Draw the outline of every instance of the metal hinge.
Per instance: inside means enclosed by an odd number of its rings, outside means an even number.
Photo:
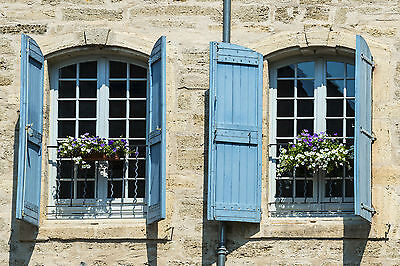
[[[376,139],[375,134],[373,133],[374,132],[370,133],[364,129],[365,128],[360,127],[360,132],[367,136],[373,143]]]
[[[375,61],[371,60],[362,53],[361,52],[361,56],[362,60],[363,60],[370,65],[371,65],[372,68],[376,67],[375,66],[374,62]]]
[[[373,208],[366,205],[362,203],[361,204],[361,209],[363,209],[369,212],[373,215],[376,214],[376,210]]]

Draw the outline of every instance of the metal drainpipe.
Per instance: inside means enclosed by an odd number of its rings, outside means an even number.
[[[225,246],[226,244],[226,226],[225,222],[220,222],[219,227],[219,240],[217,250],[217,266],[225,266],[226,256],[227,250]],[[223,3],[223,42],[228,43],[230,43],[231,27],[231,0],[224,0]]]
[[[225,222],[220,222],[219,227],[219,241],[217,251],[217,266],[225,266],[226,256],[227,250],[225,246],[226,238],[226,226]]]
[[[223,42],[230,43],[231,27],[231,0],[224,0],[223,3]]]

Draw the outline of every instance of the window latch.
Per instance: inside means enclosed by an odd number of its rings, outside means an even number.
[[[365,128],[360,127],[360,132],[367,136],[371,141],[372,143],[376,140],[376,136],[375,138],[374,133],[370,133],[364,129]]]
[[[373,61],[374,60],[371,60],[362,53],[361,54],[361,59],[363,60],[373,68],[375,67],[375,65]]]
[[[363,203],[361,203],[361,209],[363,209],[369,212],[373,215],[376,214],[376,210],[373,208],[368,206]]]

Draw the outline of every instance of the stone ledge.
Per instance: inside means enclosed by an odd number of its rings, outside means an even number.
[[[161,232],[157,232],[152,225],[148,226],[145,219],[99,219],[93,220],[45,220],[41,225],[37,237],[24,239],[20,237],[20,241],[48,242],[46,241],[121,241],[146,241],[150,240],[155,241],[169,241],[172,234],[172,228],[168,228]]]

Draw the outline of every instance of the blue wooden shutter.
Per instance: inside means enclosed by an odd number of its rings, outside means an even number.
[[[40,213],[41,174],[42,150],[43,114],[43,83],[44,71],[43,67],[44,59],[43,55],[38,45],[33,39],[26,35],[22,34],[21,43],[21,76],[20,109],[19,140],[18,163],[18,178],[16,208],[16,218],[38,226]]]
[[[261,222],[261,168],[262,162],[261,158],[262,122],[262,72],[263,60],[262,55],[251,50],[234,44],[211,42],[210,49],[209,138],[208,185],[208,219],[222,221]]]
[[[355,214],[360,216],[369,221],[371,221],[372,215],[374,211],[372,207],[371,196],[371,146],[373,139],[371,117],[371,81],[373,65],[373,60],[368,46],[366,42],[361,36],[357,35],[356,42],[356,63],[355,86],[356,108],[355,137]]]
[[[165,198],[166,194],[166,131],[165,131],[166,117],[166,38],[163,36],[158,39],[154,46],[149,59],[149,84],[147,94],[147,102],[146,143],[147,147],[146,162],[146,195],[148,211],[147,212],[147,223],[149,224],[165,218],[166,214]]]

